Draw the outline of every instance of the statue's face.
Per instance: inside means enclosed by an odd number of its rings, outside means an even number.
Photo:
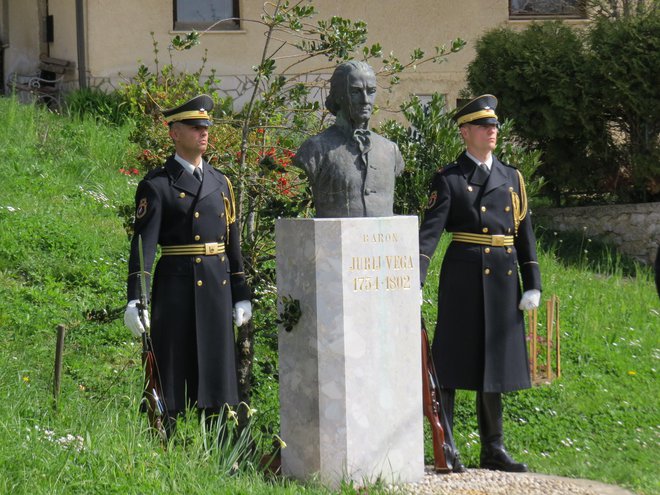
[[[347,82],[348,90],[348,108],[346,113],[355,127],[365,127],[371,116],[375,100],[376,92],[376,79],[373,74],[359,70],[355,70],[349,73]]]

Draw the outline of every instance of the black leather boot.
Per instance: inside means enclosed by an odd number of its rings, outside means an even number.
[[[486,469],[510,472],[528,472],[527,464],[517,462],[511,458],[504,448],[503,439],[502,416],[502,402],[500,393],[495,393],[477,392],[477,417],[480,434],[481,444],[480,467]]]
[[[467,471],[461,462],[459,453],[455,445],[453,437],[453,420],[455,389],[445,389],[441,388],[439,400],[442,411],[441,418],[441,425],[444,431],[445,437],[445,441],[450,447],[450,453],[446,453],[448,463],[452,464],[452,472],[457,473],[463,473]]]

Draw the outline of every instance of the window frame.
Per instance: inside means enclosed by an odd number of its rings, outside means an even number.
[[[512,0],[508,0],[509,18],[511,20],[549,19],[587,19],[587,0],[575,0],[575,8],[576,12],[570,13],[553,13],[531,12],[517,13],[513,11],[512,4]],[[535,2],[539,0],[528,0],[531,2]],[[556,0],[562,2],[566,0]]]
[[[202,21],[198,22],[185,22],[177,20],[177,3],[180,2],[192,1],[190,0],[173,0],[173,31],[190,31],[194,30],[199,31],[204,31],[217,22],[217,20]],[[241,0],[226,0],[231,4],[233,20],[219,23],[210,32],[227,31],[235,31],[241,29],[239,4]]]

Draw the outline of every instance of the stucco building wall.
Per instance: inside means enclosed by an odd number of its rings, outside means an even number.
[[[312,22],[336,15],[353,20],[364,20],[368,26],[368,44],[381,43],[385,57],[392,51],[406,64],[412,50],[419,47],[429,54],[435,53],[435,46],[448,45],[452,39],[460,37],[468,43],[460,53],[450,55],[442,64],[425,64],[401,78],[401,83],[390,92],[381,89],[377,102],[381,109],[375,120],[381,120],[393,116],[387,109],[396,109],[410,94],[429,95],[436,91],[447,95],[449,107],[453,108],[460,91],[465,85],[465,68],[475,55],[475,42],[485,30],[500,26],[525,27],[529,21],[509,21],[508,0],[464,0],[460,2],[438,2],[434,0],[362,0],[315,0],[314,5],[318,11]],[[155,69],[152,34],[159,47],[159,64],[170,62],[167,46],[177,32],[173,30],[173,2],[167,0],[83,0],[84,16],[85,63],[89,84],[93,86],[114,87],[135,73],[140,63]],[[11,43],[5,54],[5,72],[34,72],[38,65],[39,55],[46,50],[50,56],[77,62],[76,0],[0,0],[8,12]],[[201,46],[174,54],[176,67],[189,71],[198,70],[205,50],[208,50],[205,73],[215,69],[225,88],[233,91],[234,97],[253,75],[252,67],[259,62],[263,47],[265,26],[257,22],[243,21],[240,30],[207,32],[203,35]],[[54,19],[54,40],[43,47],[39,43],[40,11],[46,10]],[[263,8],[263,0],[239,0],[241,18],[259,21]],[[327,77],[334,63],[319,59],[309,66],[319,70]],[[74,87],[77,80],[77,70],[66,75]],[[383,62],[375,60],[371,63],[377,71]],[[277,67],[285,67],[282,59]],[[381,81],[384,87],[387,82],[383,77]]]

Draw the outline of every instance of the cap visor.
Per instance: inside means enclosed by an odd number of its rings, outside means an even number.
[[[212,125],[212,121],[205,119],[189,119],[185,120],[177,121],[183,124],[194,126],[203,126],[208,127]]]
[[[466,122],[466,124],[479,125],[484,125],[488,124],[497,125],[499,124],[499,122],[496,118],[490,117],[486,117],[488,118],[483,118],[474,120],[469,122]]]

